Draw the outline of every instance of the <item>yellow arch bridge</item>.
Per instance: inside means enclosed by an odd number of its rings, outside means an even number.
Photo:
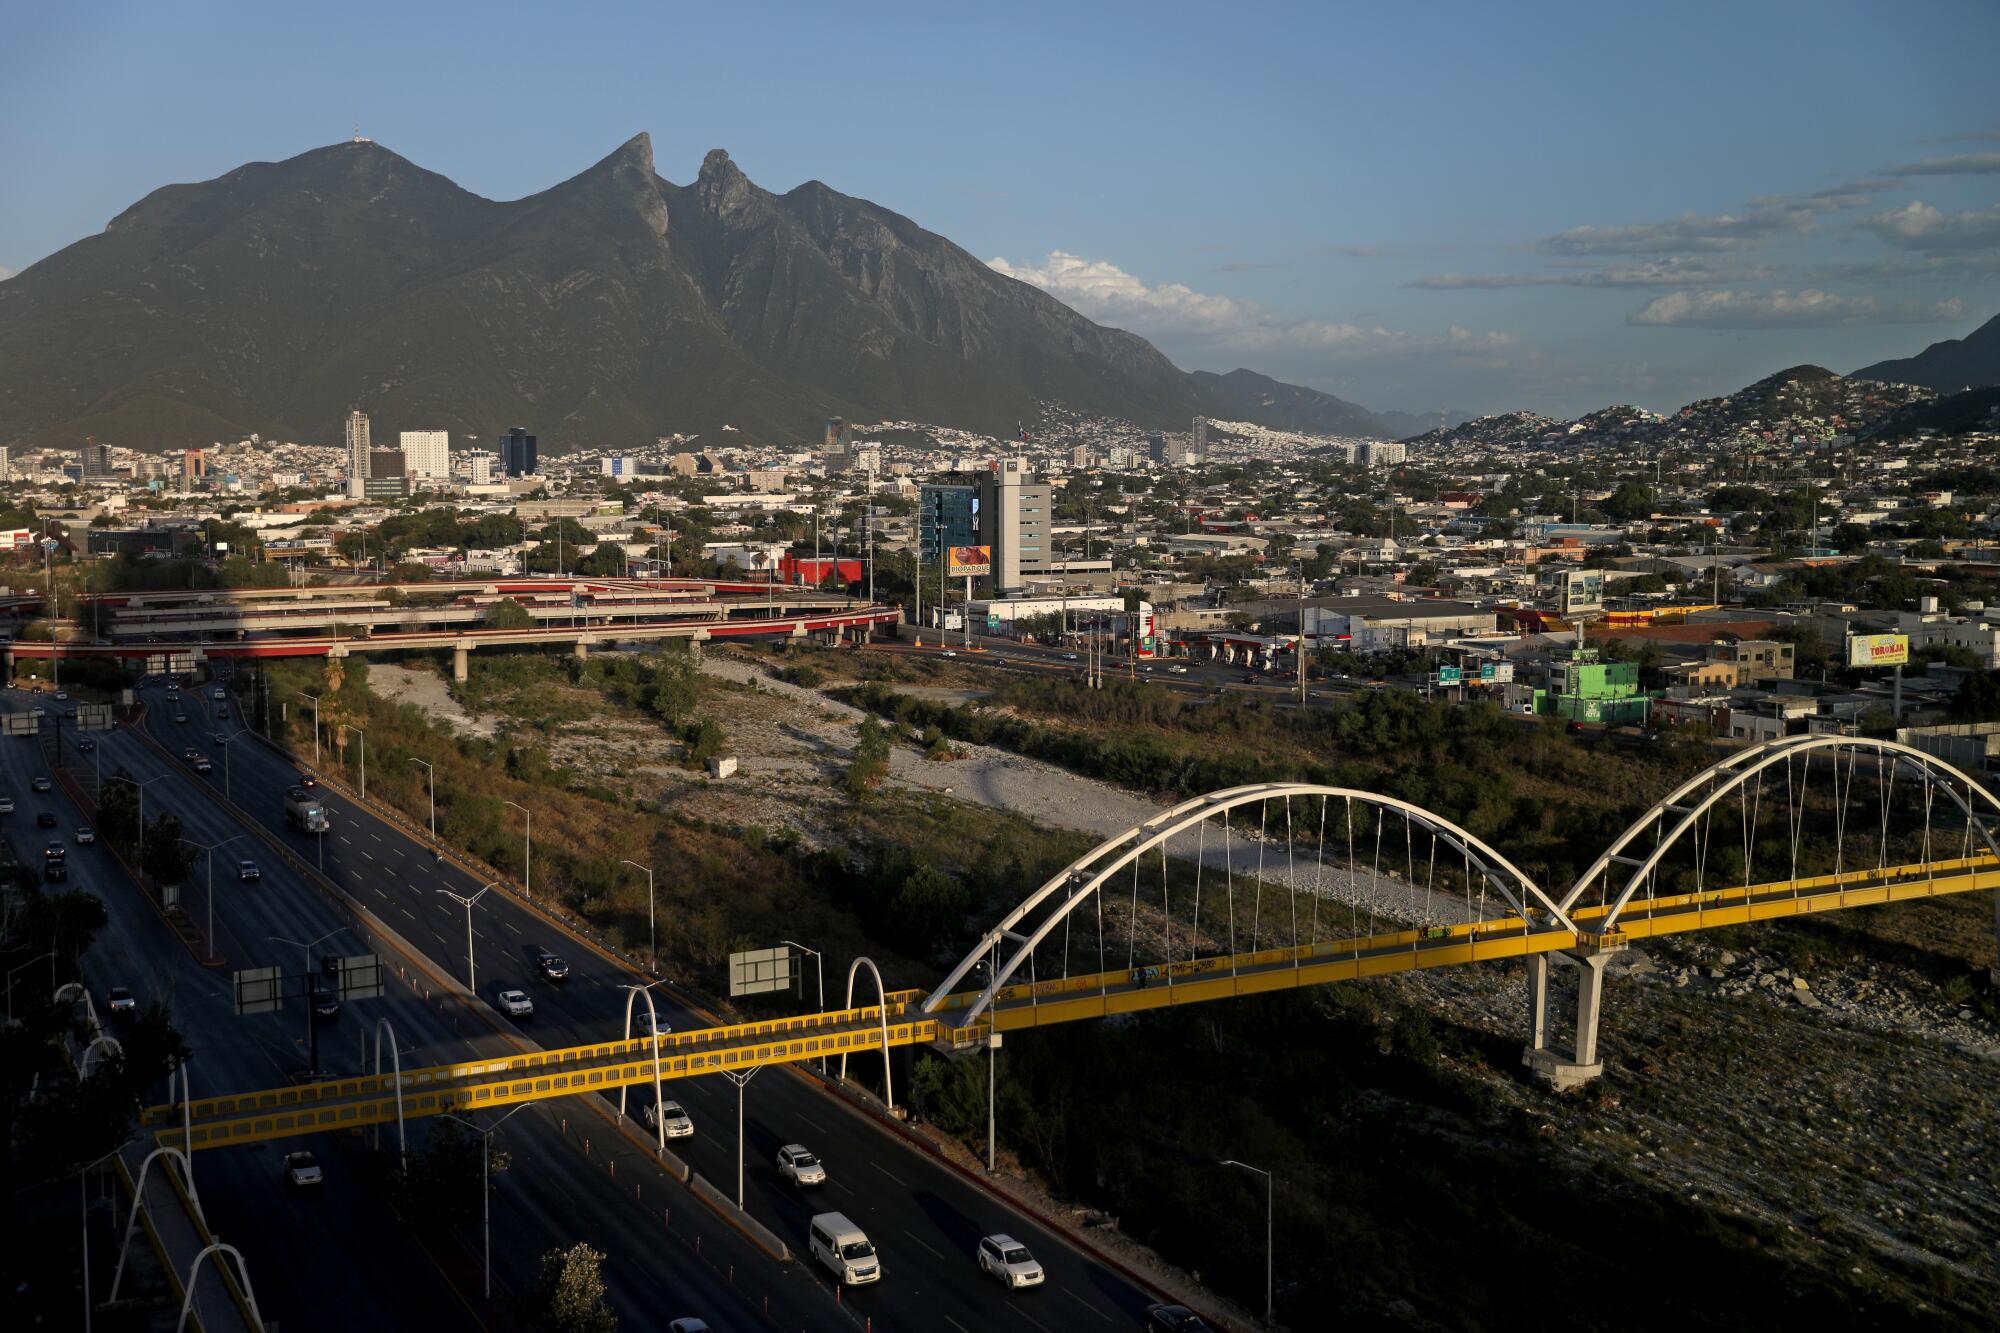
[[[1373,792],[1298,784],[1262,784],[1195,798],[1105,842],[1053,877],[989,931],[933,992],[886,991],[880,1004],[853,1006],[833,1011],[256,1091],[148,1108],[141,1119],[165,1144],[197,1150],[644,1085],[707,1074],[877,1052],[914,1044],[968,1052],[1007,1032],[1162,1007],[1496,960],[1522,960],[1528,968],[1530,1032],[1523,1060],[1559,1090],[1597,1075],[1597,1013],[1604,963],[1632,940],[2000,888],[2000,803],[1973,779],[1937,758],[1894,742],[1808,736],[1746,749],[1685,783],[1638,820],[1557,900],[1472,834],[1425,810]],[[1831,820],[1836,867],[1831,873],[1708,887],[1714,864],[1756,865],[1759,829],[1782,824],[1776,855],[1797,864],[1812,791],[1822,824]],[[1552,955],[1579,968],[1575,1041],[1559,1047],[1549,1035],[1547,968]],[[1891,808],[1908,814],[1892,838]]]

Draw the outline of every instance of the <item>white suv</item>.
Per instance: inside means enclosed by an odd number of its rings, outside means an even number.
[[[693,1136],[694,1130],[691,1119],[678,1102],[670,1100],[658,1104],[647,1102],[643,1111],[644,1122],[648,1128],[659,1130],[664,1112],[664,1138],[675,1139]]]
[[[1005,1287],[1014,1288],[1038,1285],[1044,1281],[1044,1269],[1021,1244],[1006,1234],[997,1234],[982,1238],[976,1252],[976,1258],[982,1270],[1000,1281]]]
[[[777,1154],[777,1168],[780,1174],[798,1186],[819,1185],[824,1184],[827,1178],[825,1168],[815,1155],[802,1145],[791,1144],[780,1148]]]
[[[523,991],[516,989],[503,989],[497,993],[497,1002],[502,1011],[511,1017],[517,1018],[531,1016],[534,1012],[534,1006],[530,997]]]

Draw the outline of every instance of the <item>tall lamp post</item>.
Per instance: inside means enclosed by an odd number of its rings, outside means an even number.
[[[205,845],[183,837],[178,841],[203,851],[207,854],[207,941],[211,958],[216,957],[214,926],[213,851],[252,835],[245,833],[236,835],[217,844]]]
[[[780,944],[796,949],[813,956],[815,960],[819,1011],[824,1014],[825,1010],[823,976],[823,958],[820,952],[797,942],[788,940],[781,940]],[[826,1070],[826,1057],[822,1055],[820,1064],[822,1075]]]
[[[314,762],[316,767],[321,766],[320,739],[320,697],[303,691],[294,691],[297,695],[310,701],[314,708]]]
[[[366,784],[366,742],[365,729],[349,723],[346,726],[360,735],[359,758],[359,795],[361,802],[365,804],[367,799]]]
[[[655,920],[654,870],[629,859],[621,859],[621,863],[643,871],[647,877],[649,901],[649,965],[657,975],[657,944]]]
[[[482,1169],[484,1297],[490,1300],[491,1293],[490,1222],[490,1149],[493,1136],[504,1121],[533,1104],[523,1103],[506,1113],[484,1131],[470,1121],[455,1115],[445,1114],[442,1118],[464,1125],[480,1136],[482,1141]]]
[[[138,806],[139,820],[137,838],[137,855],[143,859],[143,842],[145,826],[143,811],[144,789],[153,782],[163,780],[174,775],[170,773],[163,773],[142,781],[132,778],[128,775],[114,775],[112,780],[121,780],[133,786],[138,794]]]
[[[428,780],[430,838],[433,844],[434,852],[441,860],[441,852],[437,852],[437,841],[435,811],[435,793],[434,766],[429,762],[413,757],[408,759],[408,763],[420,765],[426,768]]]
[[[525,821],[524,844],[524,892],[532,899],[532,811],[523,805],[509,800],[502,803],[523,812]]]
[[[1233,1159],[1224,1159],[1220,1165],[1238,1167],[1264,1177],[1267,1185],[1267,1235],[1266,1239],[1267,1259],[1266,1303],[1265,1324],[1270,1325],[1274,1319],[1274,1267],[1273,1254],[1274,1178],[1270,1172]]]
[[[468,979],[467,990],[476,993],[476,973],[473,943],[472,909],[479,899],[500,882],[496,881],[487,884],[469,898],[445,889],[435,890],[461,904],[466,910]]]

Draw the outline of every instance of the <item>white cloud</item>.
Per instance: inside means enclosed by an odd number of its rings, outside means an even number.
[[[1961,154],[1930,158],[1889,168],[1883,174],[1900,177],[1982,174],[2000,174],[2000,152]]]
[[[1541,240],[1540,248],[1549,253],[1572,256],[1713,253],[1747,249],[1774,237],[1812,231],[1821,215],[1868,205],[1880,192],[1877,183],[1863,181],[1832,186],[1805,194],[1760,196],[1749,200],[1743,210],[1735,213],[1703,215],[1691,212],[1664,221],[1610,226],[1582,225]]]
[[[1535,286],[1565,286],[1586,288],[1619,289],[1719,284],[1763,276],[1763,270],[1743,267],[1718,268],[1703,261],[1670,259],[1576,271],[1529,274],[1440,274],[1416,278],[1404,285],[1411,288],[1430,290],[1488,290]]]
[[[1964,302],[1954,299],[1930,303],[1883,304],[1867,297],[1849,297],[1810,288],[1793,293],[1782,291],[1759,292],[1725,289],[1695,292],[1679,291],[1656,297],[1627,318],[1632,325],[1724,329],[1824,327],[1868,323],[1921,323],[1961,319],[1968,311]]]
[[[1151,286],[1111,263],[1055,250],[1037,263],[1017,265],[1001,257],[988,261],[997,272],[1033,285],[1090,318],[1154,338],[1195,342],[1240,353],[1302,351],[1347,358],[1426,354],[1472,357],[1492,356],[1513,347],[1513,335],[1452,327],[1443,335],[1421,335],[1374,325],[1326,322],[1286,316],[1250,301],[1197,291],[1177,282]]]
[[[2000,203],[1987,208],[1949,214],[1921,201],[1913,202],[1866,219],[1863,224],[1893,245],[1929,253],[1956,252],[2000,248]]]

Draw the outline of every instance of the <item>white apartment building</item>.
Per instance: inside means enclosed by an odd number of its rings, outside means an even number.
[[[449,434],[442,430],[401,431],[399,438],[405,461],[405,474],[413,479],[434,480],[449,479],[450,473]]]
[[[370,450],[370,424],[368,416],[359,410],[351,410],[345,421],[344,442],[348,458],[347,474],[349,497],[360,498],[365,494],[365,484],[370,474],[369,458]]]
[[[463,456],[468,469],[468,479],[470,484],[476,486],[492,485],[494,467],[497,461],[497,455],[491,451],[477,449],[466,452]]]

